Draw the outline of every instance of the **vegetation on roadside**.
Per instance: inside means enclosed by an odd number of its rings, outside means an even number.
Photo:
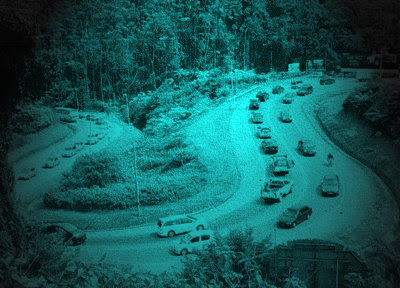
[[[351,112],[374,128],[375,133],[378,131],[392,138],[396,138],[400,137],[400,85],[393,83],[386,83],[382,81],[376,81],[367,84],[346,98],[343,104],[344,111]]]

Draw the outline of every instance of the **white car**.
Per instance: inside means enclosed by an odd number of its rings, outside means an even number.
[[[329,174],[324,176],[321,186],[323,196],[332,197],[338,196],[339,194],[340,187],[339,176],[335,174]]]
[[[180,255],[184,255],[198,251],[204,250],[212,241],[214,239],[213,236],[213,232],[210,230],[201,230],[203,231],[198,231],[192,232],[184,236],[179,242],[175,244],[173,249],[175,254]]]
[[[264,139],[271,138],[271,128],[266,126],[262,127],[261,125],[260,127],[256,127],[258,128],[257,133],[257,137],[261,139]]]
[[[157,223],[158,227],[158,235],[162,237],[172,237],[176,235],[176,234],[180,234],[195,231],[205,230],[208,226],[207,222],[202,219],[196,218],[192,216],[188,215],[176,215],[174,216],[160,218]]]

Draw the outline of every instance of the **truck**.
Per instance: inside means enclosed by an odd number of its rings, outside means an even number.
[[[294,167],[295,164],[293,160],[289,160],[287,156],[288,155],[275,155],[277,156],[272,156],[273,166],[273,173],[275,176],[279,176],[288,174],[290,168]]]
[[[270,203],[281,202],[283,197],[293,192],[293,185],[292,181],[286,179],[276,178],[271,178],[266,181],[261,190],[261,198],[265,200],[263,201],[266,203]]]

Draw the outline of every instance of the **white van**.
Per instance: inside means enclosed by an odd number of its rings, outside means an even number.
[[[203,231],[198,231],[192,232],[183,237],[179,242],[175,244],[174,249],[175,254],[180,255],[184,255],[205,249],[212,241],[213,239],[213,232],[210,230],[201,230]]]
[[[177,215],[175,216],[166,217],[158,219],[158,235],[162,237],[172,237],[176,235],[176,234],[180,234],[198,230],[203,230],[207,228],[208,224],[204,220],[196,218],[192,216],[186,215]]]

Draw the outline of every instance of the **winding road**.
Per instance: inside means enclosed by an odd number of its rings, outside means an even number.
[[[303,97],[297,96],[292,104],[283,104],[281,99],[284,95],[274,95],[270,93],[274,85],[280,84],[290,91],[290,80],[281,80],[256,86],[251,90],[232,98],[201,117],[209,117],[209,113],[221,113],[226,110],[230,111],[229,125],[220,129],[229,129],[230,143],[226,143],[234,153],[241,179],[239,187],[233,196],[220,206],[197,213],[197,216],[204,218],[210,223],[212,229],[224,235],[234,229],[252,228],[255,238],[259,240],[268,236],[272,237],[274,244],[284,243],[289,240],[316,238],[338,242],[356,251],[369,245],[376,238],[391,237],[398,227],[399,212],[391,193],[381,180],[370,170],[358,161],[344,153],[328,139],[319,126],[314,114],[322,101],[332,103],[332,109],[339,109],[348,89],[358,84],[352,79],[337,79],[336,84],[327,86],[320,86],[317,78],[303,78],[301,80],[314,85],[314,93]],[[172,255],[170,249],[179,236],[172,239],[156,237],[156,223],[129,228],[109,231],[87,232],[87,242],[79,248],[79,256],[82,261],[89,263],[97,262],[132,265],[134,270],[142,272],[149,271],[158,273],[182,268],[181,257]],[[267,91],[271,95],[270,99],[260,105],[260,110],[264,115],[264,122],[272,127],[272,137],[279,142],[279,154],[286,154],[297,163],[287,176],[294,182],[294,192],[283,199],[281,203],[266,205],[260,198],[261,182],[271,175],[271,157],[262,153],[260,149],[261,140],[255,136],[257,126],[249,121],[251,113],[248,109],[249,99],[255,96],[258,91]],[[310,219],[293,229],[283,230],[276,227],[276,221],[285,209],[296,204],[305,204],[313,207],[313,213]],[[341,194],[335,198],[325,198],[321,196],[319,188],[323,177],[329,170],[339,175],[342,185]],[[312,139],[318,149],[315,157],[304,157],[296,151],[297,142],[302,138]],[[282,109],[290,109],[293,117],[293,123],[282,123],[279,119],[279,114]],[[332,168],[326,166],[326,155],[330,152],[335,155],[335,162]],[[210,120],[208,125],[217,125]]]
[[[229,127],[220,127],[230,131],[231,143],[227,143],[234,151],[241,178],[240,186],[232,198],[218,207],[199,213],[198,216],[207,219],[213,229],[224,235],[234,229],[252,228],[256,239],[271,236],[276,245],[290,240],[315,238],[336,241],[355,250],[368,246],[376,237],[389,237],[397,228],[398,210],[389,190],[375,174],[359,162],[343,152],[331,142],[319,127],[315,114],[319,101],[331,101],[334,109],[339,109],[349,87],[356,84],[354,80],[339,79],[334,86],[320,86],[317,79],[305,79],[315,87],[314,93],[304,97],[298,96],[291,105],[281,103],[282,95],[271,95],[271,99],[259,106],[264,115],[266,123],[272,127],[272,134],[279,144],[280,153],[286,154],[297,163],[288,176],[295,184],[294,192],[286,197],[281,203],[266,205],[260,198],[261,181],[271,175],[271,157],[260,152],[260,141],[255,135],[257,125],[250,123],[249,98],[254,97],[258,91],[266,90],[270,92],[271,84],[262,85],[221,105],[214,114],[227,109],[232,112]],[[136,271],[151,271],[157,273],[164,271],[175,271],[182,267],[181,257],[172,255],[170,249],[179,236],[173,239],[157,238],[156,233],[156,223],[122,230],[89,232],[87,243],[80,248],[81,259],[90,262],[102,261],[108,263],[132,264]],[[275,227],[277,219],[285,209],[298,203],[310,205],[313,209],[313,214],[310,219],[293,229],[285,230]],[[320,195],[319,186],[323,177],[330,169],[341,177],[342,187],[340,196],[335,198],[325,198]],[[317,155],[313,157],[303,157],[295,150],[298,140],[303,137],[312,139],[317,147]],[[293,123],[281,123],[278,117],[281,109],[290,109],[293,116]],[[335,155],[334,168],[326,167],[326,156],[330,151]],[[282,82],[285,89],[290,89],[290,79]],[[209,125],[215,125],[211,120]]]

